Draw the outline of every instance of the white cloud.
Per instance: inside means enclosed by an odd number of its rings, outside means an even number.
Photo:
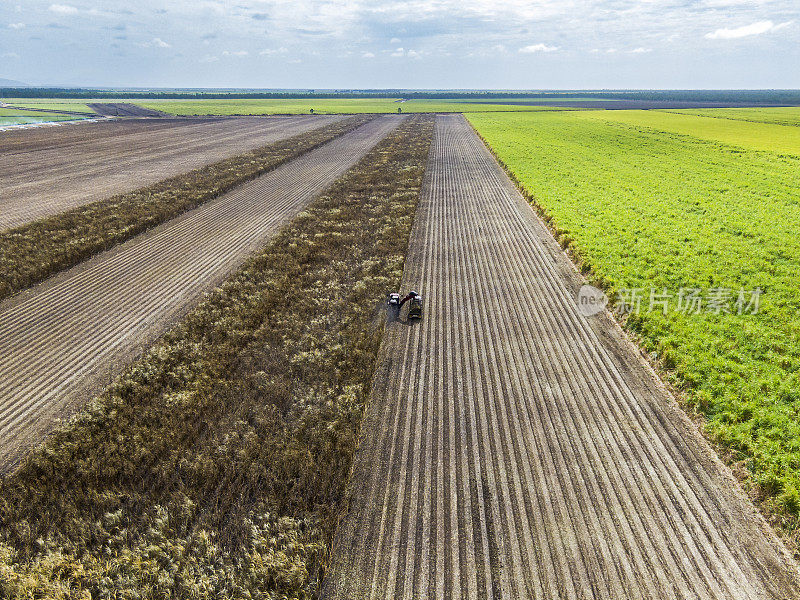
[[[219,57],[212,55],[206,55],[206,56],[202,58],[199,62],[204,63],[214,63],[219,61]]]
[[[56,13],[65,15],[78,13],[78,9],[74,6],[58,4],[52,4],[49,6],[49,10]]]
[[[722,28],[706,34],[705,37],[712,40],[723,39],[735,39],[763,34],[768,32],[781,30],[793,24],[793,21],[784,22],[776,25],[771,20],[759,21],[749,25],[731,29],[727,28]]]
[[[141,43],[140,46],[147,48],[153,47],[160,48],[171,48],[171,45],[160,38],[156,37],[151,40],[152,41]]]
[[[519,48],[518,52],[523,53],[538,53],[542,52],[547,53],[558,51],[559,47],[553,46],[549,46],[543,43],[538,44],[530,45]]]
[[[375,58],[375,54],[371,52],[363,52],[361,55],[362,58],[369,59]]]
[[[199,3],[198,8],[201,10],[205,10],[212,11],[220,15],[224,15],[226,12],[226,8],[224,4],[225,3],[208,0]]]
[[[417,50],[411,49],[406,49],[400,46],[390,53],[390,56],[395,57],[405,57],[417,59],[421,58],[425,52]]]
[[[266,56],[270,56],[280,54],[286,54],[290,51],[285,47],[281,47],[277,49],[265,49],[260,51],[258,55]]]
[[[240,57],[244,57],[249,55],[249,52],[245,50],[233,51],[229,51],[225,50],[227,51],[223,51],[223,55],[226,56]]]
[[[24,23],[11,23],[7,26],[11,29],[20,30],[18,29],[22,29],[26,26],[25,25]]]
[[[395,37],[394,37],[388,42],[393,45],[395,44],[399,44],[401,41],[399,38]]]
[[[0,58],[4,58],[15,59],[19,58],[18,54],[14,52],[9,52],[1,54],[0,53]]]
[[[638,47],[630,51],[631,53],[636,54],[642,54],[652,52],[652,48]]]
[[[703,0],[703,5],[714,8],[731,8],[745,6],[753,4],[753,0]]]

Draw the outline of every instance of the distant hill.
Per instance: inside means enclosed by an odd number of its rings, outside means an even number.
[[[0,79],[0,87],[28,87],[28,84],[19,81],[1,78]]]

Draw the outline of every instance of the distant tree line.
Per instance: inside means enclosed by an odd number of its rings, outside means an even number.
[[[229,98],[246,99],[338,99],[361,98],[449,99],[481,100],[525,98],[558,98],[562,99],[585,98],[663,101],[732,102],[774,104],[800,104],[800,90],[607,90],[523,91],[414,90],[392,89],[279,91],[227,90],[137,90],[118,89],[3,87],[0,91],[0,96],[15,98],[49,98],[112,99],[122,97],[136,99],[225,99]]]

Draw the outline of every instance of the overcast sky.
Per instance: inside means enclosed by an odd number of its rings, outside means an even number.
[[[445,0],[397,2],[390,0],[179,0],[171,1],[139,0],[0,0],[0,77],[35,84],[115,86],[310,88],[668,88],[800,88],[800,0]]]

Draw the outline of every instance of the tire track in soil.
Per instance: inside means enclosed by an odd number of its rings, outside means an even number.
[[[632,598],[755,599],[800,597],[800,579],[796,565],[726,469],[607,313],[589,318],[579,315],[574,297],[584,281],[461,115],[439,117],[404,273],[402,290],[417,289],[426,300],[426,316],[418,323],[389,322],[351,480],[351,503],[341,522],[323,598],[502,598],[583,599]]]
[[[130,103],[91,103],[86,105],[96,113],[102,116],[143,117],[168,117],[173,116],[166,113],[146,108]]]
[[[64,128],[55,133],[53,143],[43,144],[39,136],[31,136],[31,145],[26,149],[23,135],[0,145],[0,230],[12,228],[83,205],[136,189],[191,170],[334,122],[342,117],[314,116],[183,120],[136,120],[113,123],[86,124],[72,129]]]
[[[332,182],[353,165],[402,121],[402,117],[380,117],[206,204],[94,258],[0,304],[0,471],[9,470],[59,419],[73,410],[76,403],[96,392],[137,355],[194,305],[201,295],[222,280]]]

